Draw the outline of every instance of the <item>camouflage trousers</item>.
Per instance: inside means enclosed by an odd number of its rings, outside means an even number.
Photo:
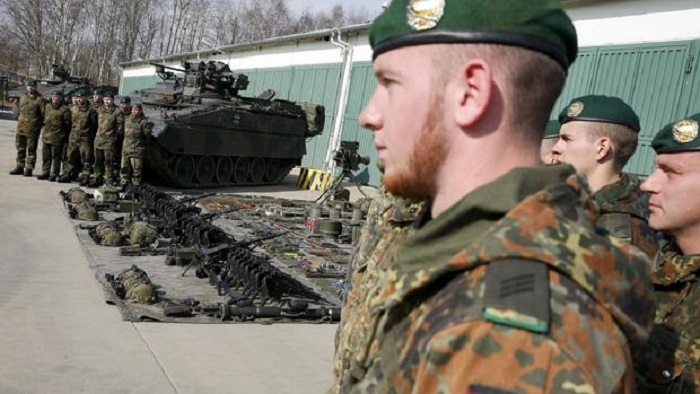
[[[94,155],[95,160],[94,167],[94,175],[96,179],[98,179],[104,176],[105,182],[110,183],[114,181],[113,167],[113,163],[114,157],[113,149],[101,149],[95,148]]]
[[[91,175],[93,166],[94,156],[92,146],[90,142],[79,142],[81,141],[67,144],[67,149],[63,167],[64,168],[63,173],[73,176],[77,175],[80,171],[85,176]]]
[[[60,172],[62,155],[63,151],[63,144],[54,144],[42,143],[42,174],[48,174],[58,176]]]
[[[121,164],[121,184],[124,185],[131,182],[133,186],[140,186],[142,178],[143,161],[144,161],[143,157],[135,157],[123,156]]]
[[[37,150],[39,133],[27,135],[16,133],[15,144],[17,151],[17,155],[16,164],[17,168],[21,168],[34,169],[36,162],[36,154]]]
[[[118,137],[115,142],[113,149],[114,154],[113,157],[113,162],[115,173],[119,174],[122,166],[123,160],[122,154],[123,142],[123,137]]]

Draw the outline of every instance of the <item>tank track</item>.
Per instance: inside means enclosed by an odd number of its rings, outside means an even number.
[[[147,151],[146,166],[151,176],[155,176],[158,182],[171,186],[182,188],[213,188],[239,186],[257,186],[278,184],[286,177],[295,166],[300,164],[301,159],[285,158],[285,159],[254,157],[240,157],[189,155],[173,155],[161,148],[151,145]]]

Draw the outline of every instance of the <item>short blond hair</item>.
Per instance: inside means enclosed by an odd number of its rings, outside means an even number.
[[[607,138],[611,141],[613,152],[613,163],[616,171],[620,172],[636,151],[638,144],[638,132],[629,127],[620,124],[597,122],[590,122],[590,127],[587,128],[587,138],[590,143],[600,138]]]
[[[561,93],[567,76],[559,63],[546,55],[519,47],[493,44],[440,44],[431,46],[435,49],[434,64],[438,70],[437,82],[445,84],[454,71],[469,61],[478,58],[488,61],[495,79],[501,81],[506,90],[502,92],[507,105],[506,114],[513,124],[523,125],[517,129],[531,130],[531,133],[515,135],[521,142],[533,145],[539,145],[555,101]]]

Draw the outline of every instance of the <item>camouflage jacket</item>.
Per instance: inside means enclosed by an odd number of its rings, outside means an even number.
[[[367,331],[376,325],[368,311],[369,301],[375,298],[381,289],[378,287],[379,279],[393,257],[397,248],[415,229],[412,225],[422,208],[422,203],[397,197],[388,193],[384,193],[372,201],[355,253],[350,263],[350,267],[352,287],[342,310],[341,322],[336,333],[336,350],[333,367],[334,381],[328,393],[338,393],[344,381],[349,380],[353,372],[355,361],[364,359],[368,340],[372,333]]]
[[[649,274],[650,263],[644,254],[624,241],[595,231],[595,208],[585,185],[570,166],[541,167],[514,170],[499,179],[472,192],[437,218],[428,222],[400,247],[380,286],[382,291],[368,303],[376,325],[364,359],[358,360],[352,381],[342,388],[343,392],[392,392],[605,393],[632,392],[634,384],[628,343],[639,343],[645,339],[652,320]]]
[[[634,357],[638,373],[639,393],[697,393],[700,389],[700,277],[700,255],[683,255],[674,243],[665,245],[657,257],[657,268],[652,277],[654,288],[653,296],[657,304],[655,323],[648,342]]]
[[[652,258],[656,255],[659,249],[661,240],[657,232],[647,225],[649,216],[648,205],[649,195],[640,191],[640,180],[635,176],[624,173],[619,181],[606,186],[592,196],[600,209],[598,225],[606,229],[613,235],[628,241],[639,248]]]
[[[71,130],[71,114],[69,108],[63,105],[57,105],[49,104],[45,106],[44,122],[42,132],[42,142],[48,144],[60,144],[67,138]]]
[[[97,129],[97,123],[98,115],[94,108],[93,108],[88,104],[84,106],[80,106],[76,105],[71,108],[71,112],[72,126],[69,138],[69,143],[76,143],[80,142],[85,143],[89,143],[93,141],[95,137]]]
[[[28,93],[20,97],[18,105],[19,111],[18,115],[17,132],[22,135],[38,134],[40,131],[43,124],[44,116],[44,111],[46,103],[40,94],[32,95]]]
[[[100,149],[113,149],[118,136],[123,133],[124,119],[121,110],[114,106],[108,108],[104,105],[97,108],[98,118],[98,127],[95,142],[95,148]]]
[[[136,117],[132,115],[129,115],[125,122],[123,147],[122,156],[143,157],[145,154],[147,140],[150,136],[152,131],[152,123],[147,121],[149,120],[143,116]]]

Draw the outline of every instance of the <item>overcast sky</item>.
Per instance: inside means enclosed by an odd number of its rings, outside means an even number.
[[[358,9],[363,8],[367,11],[368,16],[372,18],[376,17],[381,9],[381,6],[385,0],[288,0],[290,7],[295,11],[299,11],[308,7],[314,10],[320,9],[329,10],[336,4],[341,4],[346,9],[350,9],[354,8]]]

